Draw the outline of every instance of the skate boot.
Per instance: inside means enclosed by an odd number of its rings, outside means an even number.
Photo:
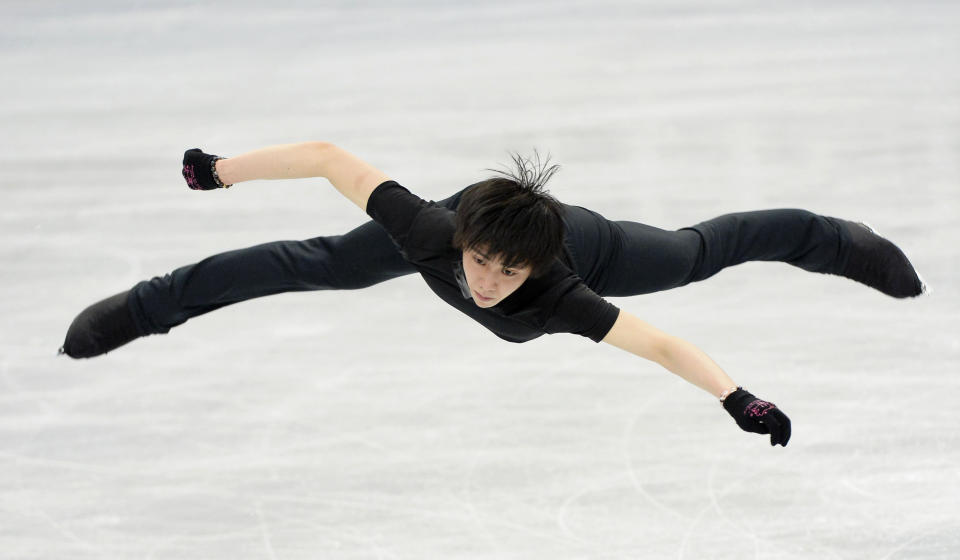
[[[88,307],[77,316],[69,327],[64,343],[59,352],[74,358],[90,358],[109,352],[141,336],[134,322],[133,317],[127,303],[129,290],[105,299]]]
[[[850,248],[846,266],[838,274],[869,286],[893,297],[900,298],[916,297],[928,291],[927,287],[903,252],[894,244],[881,236],[867,224],[834,218],[847,230],[850,237]]]

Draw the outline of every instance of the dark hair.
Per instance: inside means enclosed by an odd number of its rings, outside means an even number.
[[[500,258],[507,267],[530,266],[534,277],[544,272],[562,252],[564,233],[562,205],[544,189],[545,183],[560,169],[559,165],[549,165],[550,156],[543,160],[535,150],[533,158],[525,158],[515,153],[511,154],[515,169],[509,170],[487,169],[501,175],[473,185],[464,192],[456,212],[456,229],[452,243],[461,250],[483,249],[487,256]]]

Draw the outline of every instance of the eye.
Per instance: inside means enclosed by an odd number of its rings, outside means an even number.
[[[504,275],[509,277],[517,274],[516,271],[511,270],[507,269],[505,269],[502,271]]]
[[[480,265],[482,265],[484,260],[479,257],[475,256],[473,258],[474,262]]]

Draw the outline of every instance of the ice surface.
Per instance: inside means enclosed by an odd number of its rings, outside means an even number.
[[[483,2],[471,7],[464,2],[98,2],[3,2],[0,36],[0,259],[0,557],[7,559],[580,558],[948,559],[960,557],[960,302],[956,291],[960,247],[960,5],[953,2]],[[287,294],[227,308],[98,359],[79,362],[54,356],[67,326],[81,308],[136,282],[219,251],[267,241],[339,233],[366,219],[322,181],[250,184],[212,194],[188,191],[179,176],[181,151],[195,145],[226,156],[269,144],[328,139],[354,151],[425,197],[441,199],[507,160],[507,150],[549,151],[564,168],[551,185],[558,198],[616,217],[675,229],[729,211],[791,206],[870,222],[901,245],[937,292],[930,298],[898,302],[851,282],[774,264],[745,264],[698,285],[614,303],[703,348],[743,385],[780,405],[794,420],[794,438],[785,450],[738,429],[713,398],[655,366],[609,347],[562,335],[514,346],[500,341],[432,296],[415,276],[359,292]]]

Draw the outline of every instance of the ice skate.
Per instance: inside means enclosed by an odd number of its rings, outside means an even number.
[[[60,352],[74,358],[90,358],[109,352],[141,336],[135,324],[127,303],[129,290],[104,299],[90,306],[80,313],[70,325]]]
[[[915,297],[928,292],[928,288],[904,253],[893,243],[880,235],[871,227],[865,223],[836,219],[849,232],[851,244],[849,255],[844,269],[838,274],[876,289],[892,297],[901,298]]]

